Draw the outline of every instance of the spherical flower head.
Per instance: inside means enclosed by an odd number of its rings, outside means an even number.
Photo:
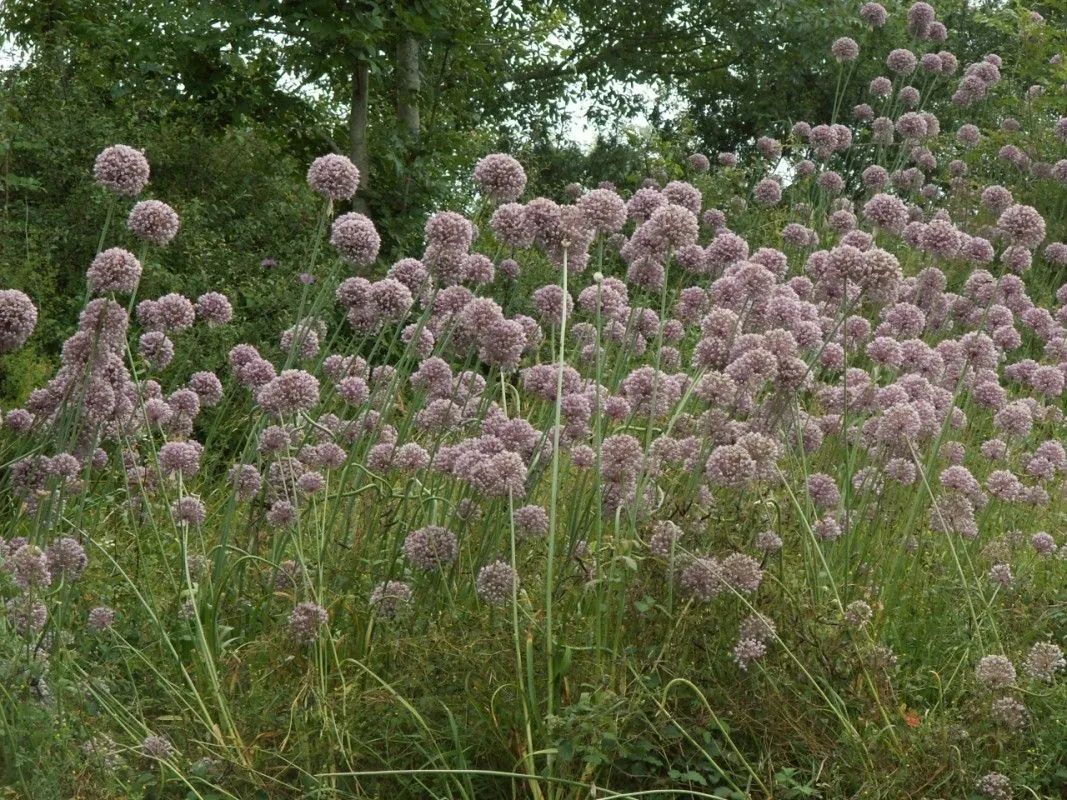
[[[223,396],[223,388],[218,378],[213,372],[205,371],[200,371],[193,374],[189,379],[188,386],[198,397],[201,405],[205,407],[211,407],[218,404]]]
[[[149,331],[140,337],[138,347],[138,353],[155,368],[161,370],[166,368],[174,357],[174,343],[162,331]]]
[[[869,604],[862,600],[856,600],[849,603],[844,610],[844,617],[847,624],[854,628],[859,629],[865,627],[871,620],[873,616],[873,611]]]
[[[900,199],[888,194],[880,193],[875,195],[864,205],[862,213],[865,219],[874,226],[885,230],[896,235],[902,234],[908,223],[908,214],[907,207]]]
[[[824,171],[819,176],[817,180],[817,184],[821,189],[829,194],[834,195],[840,194],[844,188],[844,182],[841,176],[835,171]]]
[[[171,512],[176,523],[185,523],[194,527],[198,527],[203,524],[206,519],[206,508],[200,499],[192,496],[184,496],[172,503]]]
[[[518,589],[519,581],[517,574],[509,564],[501,560],[497,560],[480,568],[476,582],[476,587],[478,595],[483,601],[491,605],[501,606],[506,604],[513,594]]]
[[[11,352],[21,347],[28,340],[37,323],[37,310],[28,296],[20,290],[0,290],[0,354]]]
[[[997,222],[997,227],[1011,243],[1030,248],[1037,248],[1045,238],[1046,231],[1045,220],[1036,209],[1031,206],[1016,204],[1007,208],[1000,216]]]
[[[316,158],[308,169],[307,176],[308,185],[316,192],[334,201],[350,199],[356,192],[359,184],[360,174],[358,169],[349,158],[338,154],[328,154]]]
[[[913,112],[906,112],[897,119],[896,128],[899,133],[907,139],[917,140],[926,136],[928,126],[925,118],[920,114]]]
[[[869,91],[874,97],[881,98],[888,97],[892,92],[892,83],[889,78],[882,76],[878,76],[871,80],[869,87]]]
[[[473,238],[473,226],[466,218],[456,212],[446,211],[441,211],[433,214],[427,221],[425,227],[426,244],[447,250],[456,250],[465,252],[470,248]],[[528,216],[530,207],[537,201],[533,201],[527,205]],[[536,221],[531,219],[532,223],[536,225]]]
[[[727,589],[723,578],[721,565],[718,560],[712,557],[694,558],[682,571],[679,577],[679,584],[684,594],[691,596],[703,602],[709,602]]]
[[[166,246],[177,235],[180,225],[180,220],[176,212],[166,203],[156,200],[147,200],[136,203],[130,213],[127,222],[128,228],[135,236],[158,246]]]
[[[191,326],[195,320],[195,309],[192,302],[182,295],[174,292],[161,297],[156,301],[155,316],[163,330],[170,331],[179,331],[184,330]]]
[[[691,211],[694,215],[699,214],[703,203],[703,198],[699,189],[688,182],[680,181],[671,181],[661,190],[669,203],[681,206]]]
[[[757,147],[765,158],[770,159],[776,159],[781,155],[782,147],[781,143],[769,136],[762,136],[757,139]]]
[[[527,182],[525,171],[519,162],[510,155],[502,153],[494,153],[486,156],[479,160],[474,169],[473,176],[481,191],[492,199],[498,202],[512,202],[522,195]]]
[[[527,217],[525,207],[517,203],[504,203],[495,210],[490,222],[490,227],[502,244],[511,247],[522,249],[530,247],[535,239],[536,232]]]
[[[916,2],[909,9],[907,13],[907,26],[910,33],[917,38],[925,38],[931,25],[934,21],[936,13],[933,7],[929,4],[925,2]]]
[[[1016,671],[1010,660],[1000,655],[987,655],[980,660],[976,668],[976,677],[983,686],[990,690],[1000,690],[1008,687],[1016,682]]]
[[[737,155],[732,152],[720,152],[717,157],[718,162],[723,166],[730,167],[738,166],[739,161]]]
[[[867,2],[861,8],[859,14],[864,21],[873,27],[882,27],[886,22],[888,18],[888,14],[885,8],[880,4],[876,2]]]
[[[200,296],[196,302],[195,311],[196,317],[212,326],[227,324],[233,319],[233,308],[226,296],[217,292],[209,292]]]
[[[1054,132],[1057,137],[1063,141],[1067,141],[1067,115],[1058,119],[1054,126]]]
[[[88,615],[88,625],[95,631],[100,632],[108,629],[112,627],[116,618],[116,612],[111,608],[104,606],[99,606],[92,608]]]
[[[578,200],[577,205],[584,215],[589,225],[598,231],[610,233],[620,231],[627,219],[627,210],[626,205],[622,199],[615,191],[603,189],[595,189],[585,194]]]
[[[1024,670],[1031,679],[1050,683],[1057,672],[1064,669],[1067,665],[1062,648],[1052,642],[1039,642],[1034,645],[1029,652],[1024,663]]]
[[[305,645],[313,643],[319,638],[321,629],[328,625],[329,615],[325,608],[312,602],[302,602],[295,607],[289,616],[289,636],[297,645]]]
[[[90,290],[93,294],[104,294],[112,292],[127,293],[134,291],[142,273],[142,265],[133,255],[124,249],[116,247],[102,251],[95,257],[87,272],[87,279]]]
[[[342,215],[333,221],[330,241],[344,261],[356,266],[366,266],[372,264],[377,258],[381,243],[380,237],[372,221],[364,215],[352,211]]]
[[[687,167],[697,173],[707,173],[710,169],[710,161],[705,154],[698,153],[693,153],[687,159]]]
[[[187,480],[196,474],[199,468],[199,461],[204,447],[197,442],[192,440],[166,442],[160,449],[158,455],[159,464],[162,472],[165,475],[180,473],[183,478]]]
[[[54,577],[61,577],[69,581],[77,580],[83,573],[88,563],[88,559],[84,549],[78,541],[69,537],[62,537],[50,543],[45,552],[49,570]]]
[[[305,370],[289,369],[283,371],[260,389],[257,395],[257,402],[264,409],[279,415],[291,414],[299,410],[309,410],[319,403],[319,380]]]
[[[753,199],[761,205],[768,206],[776,205],[781,201],[782,195],[782,188],[780,183],[772,178],[764,178],[753,188]]]
[[[762,581],[763,573],[758,561],[750,556],[742,553],[733,553],[722,560],[720,567],[722,580],[733,590],[741,593],[748,594],[757,591]]]
[[[831,47],[831,54],[840,62],[854,61],[859,56],[859,47],[855,40],[849,37],[840,37],[834,41]]]
[[[458,541],[452,532],[440,526],[428,526],[415,530],[408,534],[404,541],[403,552],[408,561],[418,568],[429,571],[438,570],[454,562],[458,555]]]
[[[375,609],[378,616],[388,619],[392,619],[400,615],[406,605],[410,605],[413,595],[412,590],[408,584],[401,581],[386,581],[375,586],[369,597],[369,604]]]
[[[166,760],[173,754],[173,747],[169,740],[165,737],[156,735],[150,735],[143,740],[140,749],[141,755],[148,759],[157,760]]]
[[[887,57],[886,64],[891,71],[901,75],[907,75],[914,71],[917,65],[917,58],[911,51],[903,48],[899,48],[891,51]]]
[[[991,800],[1013,800],[1013,794],[1010,778],[998,772],[991,772],[982,777],[976,784],[976,789]]]
[[[148,162],[142,151],[121,144],[110,146],[97,155],[94,164],[94,177],[98,183],[121,196],[133,197],[140,194],[149,180],[150,171]]]
[[[47,587],[51,585],[53,576],[48,564],[47,556],[40,548],[31,544],[23,544],[13,552],[5,566],[12,575],[15,583],[18,587],[27,590]]]
[[[414,302],[411,292],[404,284],[394,278],[385,278],[371,285],[368,298],[376,313],[378,320],[401,321],[406,317]]]

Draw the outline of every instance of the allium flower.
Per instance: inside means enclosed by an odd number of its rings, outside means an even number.
[[[1025,705],[1011,697],[1000,697],[993,701],[990,711],[990,716],[995,723],[1016,732],[1021,730],[1026,726],[1027,715]]]
[[[171,293],[159,298],[156,302],[154,316],[161,328],[168,331],[179,331],[184,330],[191,326],[195,320],[195,310],[192,302],[182,295],[177,293]]]
[[[173,358],[175,352],[173,343],[162,331],[149,331],[140,337],[138,347],[138,353],[157,369],[165,369]]]
[[[130,213],[127,222],[127,226],[134,235],[144,240],[160,246],[165,246],[177,235],[180,225],[180,221],[176,212],[166,203],[156,200],[147,200],[136,203]]]
[[[756,464],[745,448],[739,445],[720,445],[714,449],[708,459],[705,469],[708,480],[714,485],[736,488],[741,488],[754,479],[756,472]]]
[[[189,379],[188,386],[198,397],[202,406],[211,407],[218,404],[224,395],[222,385],[218,378],[213,372],[205,371],[200,371],[193,374]]]
[[[881,27],[886,23],[888,16],[886,9],[880,4],[876,2],[867,2],[861,8],[859,13],[861,18],[873,27]]]
[[[516,509],[514,513],[514,520],[517,533],[522,537],[540,536],[546,534],[549,529],[549,516],[543,507],[538,505],[528,505]]]
[[[1013,584],[1014,580],[1009,564],[1000,563],[992,565],[988,573],[988,577],[991,582],[1002,586],[1009,587]]]
[[[314,191],[336,201],[348,199],[354,195],[359,185],[360,175],[358,168],[347,157],[337,154],[329,154],[316,158],[308,169],[307,182]]]
[[[142,151],[121,144],[110,146],[97,155],[94,165],[94,177],[98,183],[119,195],[131,197],[138,195],[149,181],[149,164]]]
[[[196,316],[210,325],[223,325],[231,321],[233,316],[233,308],[226,296],[217,292],[208,292],[199,297],[196,304]]]
[[[19,290],[0,290],[0,353],[11,352],[21,347],[33,332],[37,322],[37,310],[28,296]]]
[[[410,604],[413,596],[410,586],[402,581],[395,581],[391,580],[377,584],[370,594],[369,601],[370,605],[376,609],[377,614],[381,617],[389,619],[394,618],[400,614],[404,606]]]
[[[997,226],[1012,243],[1030,248],[1037,248],[1044,239],[1046,231],[1045,220],[1036,209],[1030,206],[1017,204],[1009,207],[1002,213],[997,222]]]
[[[257,468],[250,464],[239,464],[232,467],[228,477],[231,484],[235,489],[239,500],[247,500],[254,496],[262,486],[262,478]]]
[[[198,527],[206,520],[206,508],[200,499],[192,496],[184,496],[175,501],[171,507],[171,512],[176,522],[185,523],[191,526]]]
[[[309,410],[319,403],[319,382],[314,376],[303,370],[290,369],[284,371],[261,388],[257,395],[257,402],[261,407],[278,415],[290,414],[298,410]]]
[[[5,567],[13,576],[15,584],[22,589],[32,589],[46,587],[51,585],[53,578],[46,555],[40,548],[30,544],[22,544],[11,555]]]
[[[111,608],[104,606],[99,606],[92,608],[88,615],[88,623],[91,628],[98,632],[109,629],[113,626],[116,616],[116,612]]]
[[[704,173],[710,171],[710,162],[706,155],[699,153],[693,153],[687,159],[687,166],[695,172],[700,173]]]
[[[77,580],[83,573],[88,563],[88,559],[84,549],[78,541],[69,537],[62,537],[50,543],[45,552],[48,567],[53,577],[61,577],[69,581]]]
[[[851,627],[859,629],[864,627],[869,623],[873,616],[873,612],[869,604],[862,600],[856,600],[849,603],[844,610],[844,616],[845,620]]]
[[[905,75],[910,74],[916,68],[917,62],[916,56],[909,50],[901,48],[892,50],[887,57],[886,64],[892,71],[898,74]]]
[[[312,602],[302,602],[295,607],[289,616],[289,634],[291,639],[298,644],[310,644],[318,639],[322,628],[328,624],[329,619],[328,612],[322,607]]]
[[[39,633],[44,627],[48,618],[48,610],[44,603],[28,595],[22,595],[6,600],[5,607],[9,621],[19,635],[23,636]]]
[[[530,247],[533,243],[537,232],[528,220],[524,206],[517,203],[504,203],[495,210],[490,222],[490,227],[496,234],[502,244],[521,249]]]
[[[753,199],[761,205],[768,206],[775,205],[781,201],[782,195],[782,188],[780,183],[772,178],[765,178],[759,182],[753,190]]]
[[[840,62],[853,61],[859,56],[859,47],[855,40],[849,37],[841,37],[834,41],[831,47],[831,54]]]
[[[428,219],[424,230],[427,243],[446,250],[455,250],[466,252],[472,243],[473,235],[473,227],[469,221],[458,213],[449,211],[441,211],[435,213]],[[531,206],[536,211],[538,207],[536,199],[527,205],[527,214],[532,224],[537,227],[537,215],[531,215]],[[558,213],[558,206],[552,205],[556,208]]]
[[[626,205],[616,192],[602,189],[597,189],[583,195],[578,201],[577,205],[584,215],[589,224],[596,230],[606,232],[617,232],[624,226],[627,216]]]
[[[156,760],[166,760],[173,754],[173,747],[169,740],[165,737],[157,735],[150,735],[143,740],[140,749],[141,754],[146,758]]]
[[[679,583],[683,592],[696,598],[703,602],[709,602],[726,590],[720,563],[714,557],[694,558],[682,571],[679,577]]]
[[[494,153],[486,156],[479,160],[474,169],[473,176],[481,191],[497,202],[512,202],[522,195],[527,182],[525,171],[519,162],[511,156],[503,153]]]
[[[87,272],[87,280],[91,292],[95,294],[104,294],[112,292],[127,293],[131,292],[136,288],[142,272],[142,265],[132,254],[121,248],[115,247],[101,252],[94,259]]]
[[[976,784],[977,790],[992,800],[1013,800],[1013,795],[1010,778],[998,772],[991,772],[982,777]]]
[[[500,559],[482,567],[479,571],[476,583],[477,593],[483,601],[492,605],[505,605],[514,592],[518,588],[519,580],[516,573],[509,564]]]
[[[357,266],[366,266],[372,264],[377,258],[381,243],[380,237],[372,221],[364,215],[354,212],[350,212],[342,215],[335,219],[332,226],[330,241],[344,261]]]
[[[191,440],[166,442],[159,450],[158,457],[160,468],[164,475],[179,473],[187,480],[197,473],[199,466],[199,462],[203,448],[198,442]]]
[[[757,591],[762,581],[763,573],[758,561],[744,553],[732,553],[723,560],[720,565],[720,571],[722,580],[735,591],[747,594]]]
[[[1062,649],[1056,644],[1049,642],[1039,642],[1034,645],[1029,652],[1024,663],[1024,670],[1029,677],[1035,680],[1051,682],[1056,672],[1064,669],[1067,665]]]
[[[458,553],[458,541],[452,532],[440,526],[429,526],[410,532],[405,539],[402,548],[406,558],[415,566],[428,571],[440,569],[456,560]]]
[[[764,552],[776,552],[782,548],[783,544],[782,539],[772,531],[763,531],[757,535],[755,543],[756,548]]]
[[[1011,686],[1016,681],[1016,671],[1010,660],[1000,655],[987,655],[980,660],[976,668],[976,677],[985,688],[992,690],[999,690]]]
[[[907,208],[902,201],[891,195],[880,193],[875,195],[864,205],[862,213],[865,219],[871,224],[896,235],[902,234],[908,222],[908,215]]]
[[[747,670],[748,665],[762,657],[766,652],[766,643],[759,640],[748,638],[741,638],[732,650],[732,658],[741,670]]]

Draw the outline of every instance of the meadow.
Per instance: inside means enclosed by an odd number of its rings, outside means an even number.
[[[84,300],[50,374],[9,401],[0,428],[0,675],[0,771],[8,796],[23,798],[683,798],[1053,798],[1067,796],[1067,554],[1063,391],[1067,367],[1067,73],[1058,54],[1043,58],[1044,83],[1017,85],[1013,67],[1047,32],[1040,13],[1018,12],[1018,50],[960,64],[934,7],[922,2],[897,10],[866,2],[831,47],[832,118],[791,121],[736,149],[663,164],[634,187],[570,184],[560,197],[530,196],[524,164],[499,151],[470,164],[473,201],[428,215],[421,249],[386,263],[376,221],[358,210],[361,172],[346,156],[328,152],[306,166],[312,204],[285,268],[265,260],[252,284],[270,282],[273,301],[251,304],[205,276],[146,295],[189,223],[153,191],[151,153],[106,141],[93,163],[74,165],[99,198],[99,241],[82,263]],[[19,354],[45,322],[32,295],[0,280],[0,372],[24,369]],[[242,312],[271,335],[247,342]]]

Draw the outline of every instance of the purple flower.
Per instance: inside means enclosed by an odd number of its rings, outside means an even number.
[[[98,632],[111,628],[113,626],[116,616],[116,612],[111,608],[104,606],[99,606],[92,608],[88,615],[88,623],[91,628]]]
[[[359,185],[360,175],[358,168],[347,157],[337,154],[328,154],[317,158],[312,162],[307,174],[307,182],[313,190],[335,201],[349,199],[354,195]]]
[[[494,153],[483,157],[475,166],[473,176],[481,191],[497,202],[512,202],[522,195],[527,182],[525,171],[519,162],[511,156],[503,153]]]
[[[121,248],[115,247],[101,252],[94,259],[87,272],[87,278],[90,290],[95,294],[105,294],[111,292],[128,293],[134,291],[142,273],[142,265],[132,254]]]
[[[518,588],[519,580],[517,575],[510,565],[500,559],[480,568],[477,578],[476,585],[478,595],[483,601],[492,605],[505,605]]]
[[[289,635],[294,642],[301,645],[311,644],[319,638],[321,629],[327,625],[329,620],[328,612],[323,607],[311,602],[302,602],[295,607],[289,616]]]
[[[21,347],[33,332],[37,321],[37,310],[28,296],[19,290],[0,290],[0,353],[11,352]]]
[[[428,571],[437,570],[455,561],[458,555],[458,543],[454,534],[445,528],[438,526],[428,526],[411,532],[405,538],[402,549],[406,558],[415,566]]]
[[[226,324],[232,320],[233,314],[233,308],[226,296],[217,292],[208,292],[199,297],[196,304],[196,316],[202,320],[213,326]]]
[[[849,37],[841,37],[834,41],[831,47],[831,53],[839,62],[853,61],[859,56],[859,47],[855,40]]]
[[[351,211],[335,219],[331,229],[330,241],[344,261],[357,266],[366,266],[372,264],[377,258],[381,243],[380,237],[372,221],[364,215]]]
[[[146,200],[136,204],[130,212],[127,222],[128,229],[137,237],[160,246],[166,246],[177,235],[180,225],[180,221],[176,212],[166,203],[156,200]]]
[[[149,164],[142,151],[120,144],[106,148],[96,157],[94,165],[94,176],[98,183],[119,195],[131,197],[138,195],[149,181]]]

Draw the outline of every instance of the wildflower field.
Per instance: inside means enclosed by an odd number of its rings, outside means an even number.
[[[1063,401],[1067,366],[1067,71],[1053,45],[1065,37],[1038,13],[1017,9],[1017,49],[962,64],[933,6],[911,5],[860,3],[830,48],[824,80],[837,86],[829,119],[791,120],[730,152],[695,154],[640,178],[532,197],[523,163],[498,151],[470,164],[471,201],[426,217],[423,248],[387,260],[376,220],[360,211],[361,173],[347,156],[325,153],[306,168],[315,203],[285,274],[266,262],[260,280],[285,283],[276,303],[255,307],[205,275],[149,295],[143,285],[190,226],[153,188],[152,152],[102,141],[95,162],[70,166],[100,196],[99,245],[76,268],[84,298],[78,320],[46,320],[31,292],[0,277],[0,375],[20,369],[19,354],[44,324],[67,331],[52,372],[5,401],[0,429],[0,777],[12,798],[413,798],[780,798],[1067,798],[1067,458]],[[257,316],[264,340],[239,337],[242,314]],[[1045,81],[1021,86],[1016,67],[1029,60]]]

